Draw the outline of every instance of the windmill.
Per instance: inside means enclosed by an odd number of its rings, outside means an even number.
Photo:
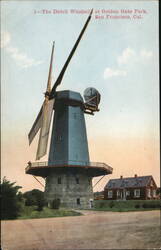
[[[100,94],[95,88],[89,87],[84,92],[84,101],[80,93],[68,90],[60,91],[56,91],[57,87],[61,84],[64,74],[71,59],[84,33],[91,18],[93,9],[90,14],[85,23],[82,30],[63,67],[59,75],[52,88],[51,89],[52,75],[52,68],[54,52],[54,44],[53,42],[50,64],[47,86],[45,94],[45,98],[39,113],[28,135],[30,145],[39,130],[40,130],[38,145],[37,149],[36,160],[38,160],[46,154],[53,110],[54,110],[54,114],[48,161],[49,162],[29,162],[25,173],[45,178],[45,196],[49,206],[54,200],[59,200],[61,206],[68,207],[77,207],[88,208],[93,197],[92,182],[92,177],[106,175],[112,173],[112,168],[104,163],[94,163],[89,160],[88,144],[86,132],[84,113],[92,115],[99,110],[98,107],[100,100]]]

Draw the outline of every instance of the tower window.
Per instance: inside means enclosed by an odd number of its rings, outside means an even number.
[[[58,184],[61,184],[61,177],[58,177]]]
[[[62,141],[62,135],[58,135],[56,138],[57,143],[58,142]]]
[[[74,119],[77,119],[77,113],[73,113],[74,117]]]
[[[79,178],[76,178],[76,183],[79,184]]]
[[[80,198],[77,198],[77,205],[80,205]]]

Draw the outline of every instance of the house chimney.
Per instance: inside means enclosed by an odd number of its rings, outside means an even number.
[[[135,174],[134,177],[137,178],[137,174]]]
[[[121,175],[120,178],[121,179],[124,177]]]

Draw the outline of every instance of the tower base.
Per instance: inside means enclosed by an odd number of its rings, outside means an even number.
[[[92,179],[92,178],[83,174],[79,173],[70,173],[72,172],[64,173],[59,173],[53,172],[46,178],[45,193],[45,198],[48,203],[49,206],[52,207],[54,202],[59,199],[60,207],[72,208],[81,209],[79,208],[88,209],[91,207],[91,201],[93,200]]]

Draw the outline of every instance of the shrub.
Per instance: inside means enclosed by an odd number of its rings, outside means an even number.
[[[110,209],[111,208],[114,207],[114,202],[112,200],[109,204]]]
[[[140,208],[140,204],[136,204],[135,207],[136,208]]]
[[[104,202],[100,202],[99,204],[99,208],[103,208],[105,205],[105,203]]]
[[[142,206],[144,208],[148,208],[148,204],[147,203],[143,203]]]
[[[156,204],[153,200],[152,202],[144,203],[143,203],[142,207],[145,208],[160,208],[160,204],[157,202]]]
[[[42,211],[43,207],[46,205],[44,197],[44,193],[41,191],[37,189],[33,189],[33,190],[25,192],[23,195],[23,196],[25,199],[25,205],[28,206],[37,206],[37,210],[40,211]]]
[[[45,204],[45,203],[44,199],[39,199],[37,202],[37,211],[42,211]]]
[[[60,205],[60,199],[54,199],[51,204],[51,208],[54,209],[59,209]]]

